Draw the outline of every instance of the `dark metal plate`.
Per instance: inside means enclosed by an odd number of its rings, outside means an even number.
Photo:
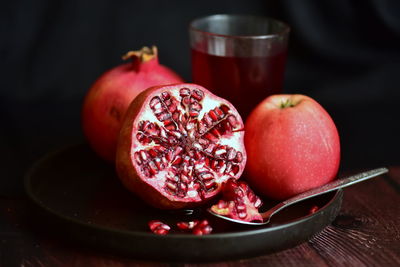
[[[40,215],[40,225],[66,239],[104,251],[126,255],[135,258],[164,261],[185,261],[196,262],[228,260],[257,256],[289,248],[306,241],[332,222],[339,212],[343,195],[342,191],[333,192],[300,203],[288,208],[274,217],[269,225],[259,227],[238,225],[212,217],[201,208],[191,211],[161,211],[148,206],[125,189],[116,176],[113,166],[103,162],[85,145],[75,145],[49,154],[37,162],[26,175],[25,182],[26,191]],[[215,231],[210,235],[200,236],[179,232],[174,226],[176,222],[207,218]],[[159,219],[171,225],[173,229],[167,236],[156,235],[148,231],[147,222],[153,219]],[[320,208],[315,214],[309,214],[309,209],[316,204]],[[265,200],[266,206],[272,206],[275,202]]]

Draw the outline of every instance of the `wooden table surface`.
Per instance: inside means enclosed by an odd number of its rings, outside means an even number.
[[[0,197],[0,266],[145,266],[194,266],[198,265],[213,266],[225,266],[229,265],[252,266],[256,265],[269,266],[400,266],[400,167],[390,167],[389,173],[346,189],[344,196],[342,208],[338,216],[333,223],[307,242],[293,248],[273,254],[265,255],[255,258],[234,261],[203,264],[184,263],[174,264],[145,261],[104,254],[88,248],[84,248],[47,236],[39,235],[32,230],[30,219],[27,215],[29,210],[28,200],[23,197],[16,198]]]

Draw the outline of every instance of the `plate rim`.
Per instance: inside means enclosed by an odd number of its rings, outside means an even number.
[[[75,147],[81,146],[85,143],[77,143],[79,144],[67,145],[49,152],[35,161],[24,175],[24,188],[26,193],[36,206],[50,214],[60,219],[88,228],[108,233],[135,237],[139,236],[147,238],[164,239],[216,239],[237,237],[254,235],[265,234],[269,232],[278,231],[284,228],[288,228],[297,224],[300,224],[309,220],[326,210],[332,203],[343,196],[343,189],[335,190],[333,196],[325,205],[321,207],[314,213],[305,215],[282,224],[266,227],[260,226],[249,226],[249,229],[242,230],[236,232],[218,233],[206,235],[195,235],[184,233],[175,233],[167,235],[159,235],[149,232],[123,230],[105,226],[102,226],[94,223],[92,224],[86,223],[80,220],[60,213],[42,204],[42,202],[34,195],[31,184],[33,175],[43,163],[55,156]],[[250,229],[252,227],[257,229]]]

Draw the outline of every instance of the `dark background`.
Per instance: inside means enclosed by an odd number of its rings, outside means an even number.
[[[121,56],[129,50],[136,50],[145,45],[158,45],[160,53],[160,62],[175,70],[190,82],[190,55],[187,28],[189,22],[196,17],[219,13],[249,14],[271,16],[289,23],[292,29],[285,82],[285,92],[306,94],[316,99],[326,108],[335,121],[340,133],[342,145],[342,170],[400,164],[399,118],[400,84],[400,2],[395,0],[381,0],[289,1],[219,1],[215,0],[189,1],[19,1],[2,2],[0,10],[1,17],[0,30],[1,81],[0,92],[0,190],[3,195],[17,195],[23,192],[22,183],[23,175],[33,162],[49,151],[84,140],[80,126],[80,110],[83,96],[95,79],[103,72],[122,63]]]

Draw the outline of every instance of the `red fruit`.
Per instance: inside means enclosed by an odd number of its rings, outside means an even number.
[[[193,234],[198,235],[203,235],[210,234],[212,231],[213,230],[208,221],[209,220],[204,220],[198,221],[200,220],[193,220],[195,221],[183,222],[179,222],[177,223],[177,227],[182,230],[186,231],[190,230]]]
[[[318,206],[314,205],[310,208],[309,213],[310,214],[312,214],[318,211],[319,207],[318,209]]]
[[[194,220],[194,221],[183,222],[179,222],[177,223],[177,227],[182,230],[192,230],[199,222],[198,220]]]
[[[127,112],[121,131],[118,144],[116,164],[118,175],[127,188],[155,207],[166,209],[176,209],[197,206],[205,202],[220,192],[220,184],[230,177],[239,178],[243,171],[246,160],[246,154],[243,141],[244,135],[242,119],[235,108],[228,101],[216,96],[203,87],[193,84],[177,84],[168,86],[160,86],[147,89],[135,98]]]
[[[261,199],[257,196],[254,193],[246,183],[242,181],[237,181],[234,179],[228,179],[222,186],[222,199],[216,204],[211,207],[211,210],[215,213],[235,219],[239,220],[248,221],[258,221],[262,222],[263,220],[258,210],[262,203]]]
[[[211,233],[213,229],[212,228],[207,220],[203,220],[199,222],[194,226],[192,233],[196,235],[206,235]]]
[[[95,152],[103,158],[113,163],[115,159],[117,140],[124,115],[131,101],[142,91],[149,87],[157,85],[178,83],[183,81],[176,73],[164,66],[158,63],[157,49],[153,45],[152,49],[145,47],[140,50],[127,53],[123,58],[134,60],[130,63],[126,63],[118,66],[106,72],[92,85],[85,98],[82,111],[82,127],[88,141]]]
[[[149,221],[148,224],[149,227],[152,232],[159,235],[164,235],[168,234],[170,230],[170,226],[158,220],[151,220],[153,221]]]
[[[334,179],[338,171],[340,159],[340,144],[338,132],[333,121],[329,115],[315,100],[303,95],[274,95],[267,98],[254,109],[246,122],[245,128],[246,132],[245,141],[248,158],[246,169],[246,179],[255,191],[269,197],[277,199],[285,199],[315,187],[323,185]]]

